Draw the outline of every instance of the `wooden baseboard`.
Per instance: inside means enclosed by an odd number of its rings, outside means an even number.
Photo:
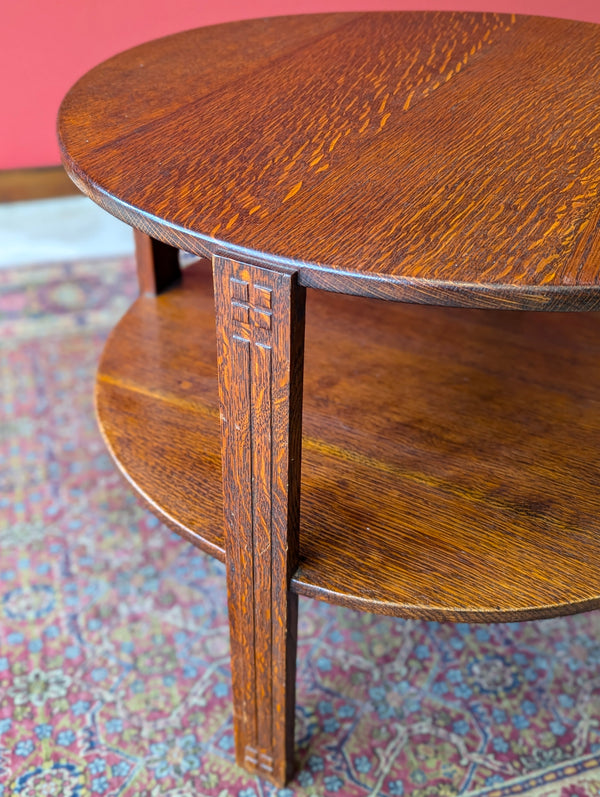
[[[62,165],[54,167],[48,167],[25,169],[0,170],[0,203],[49,198],[77,194],[78,190],[68,177]]]

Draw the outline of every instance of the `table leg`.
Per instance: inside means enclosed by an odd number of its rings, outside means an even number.
[[[157,295],[179,281],[181,277],[181,272],[179,264],[179,250],[169,245],[157,240],[138,230],[134,230],[137,271],[140,291],[141,295]]]
[[[297,284],[297,275],[215,257],[213,263],[217,328],[217,344],[222,437],[225,538],[232,661],[232,679],[237,763],[281,785],[292,775],[293,763],[297,613],[297,596],[290,591],[290,578],[297,565],[299,512],[305,290]]]

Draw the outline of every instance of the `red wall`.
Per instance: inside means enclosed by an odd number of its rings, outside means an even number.
[[[51,165],[59,162],[54,130],[56,112],[61,98],[73,82],[90,67],[118,51],[148,39],[187,28],[236,19],[292,13],[339,10],[432,9],[488,10],[567,17],[600,23],[600,0],[255,0],[251,5],[240,0],[215,0],[210,5],[202,0],[167,0],[159,3],[154,0],[55,0],[51,3],[38,0],[10,0],[4,5],[0,30],[0,107],[3,111],[0,123],[0,169]]]

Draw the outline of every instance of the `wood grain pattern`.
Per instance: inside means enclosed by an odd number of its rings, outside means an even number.
[[[217,333],[217,365],[220,403],[223,481],[224,524],[232,666],[236,761],[247,769],[282,784],[290,777],[293,760],[297,619],[297,595],[290,591],[290,579],[298,564],[298,542],[305,289],[298,286],[296,273],[278,272],[217,257],[213,263]]]
[[[600,317],[592,313],[543,315],[410,306],[342,296],[310,295],[304,420],[302,416],[305,287],[427,304],[480,308],[600,310],[600,104],[600,26],[557,20],[485,14],[415,12],[308,16],[235,23],[169,37],[117,56],[86,75],[67,95],[59,113],[59,133],[64,162],[76,184],[109,211],[136,227],[137,264],[142,295],[109,338],[98,373],[97,406],[101,429],[118,466],[154,511],[193,543],[226,560],[237,762],[281,785],[292,774],[297,593],[364,609],[411,617],[483,621],[544,617],[600,607],[600,472],[596,463],[600,437]],[[180,273],[177,248],[213,257],[214,299],[206,260]]]
[[[252,257],[298,269],[301,285],[416,302],[518,309],[598,309],[600,280],[600,107],[596,99],[600,75],[600,26],[557,19],[465,13],[391,12],[280,18],[223,25],[162,39],[120,55],[91,71],[70,91],[61,108],[59,127],[65,166],[80,187],[108,210],[155,237],[200,254],[219,253],[252,261]]]
[[[600,608],[600,466],[600,316],[593,313],[530,314],[414,306],[308,291],[307,308],[302,489],[298,565],[292,577],[292,590],[357,608],[411,617],[473,621],[519,620]],[[97,401],[100,423],[114,458],[156,512],[187,538],[224,560],[219,419],[213,303],[210,264],[203,261],[184,270],[182,285],[154,299],[141,297],[120,323],[108,342],[99,370]]]

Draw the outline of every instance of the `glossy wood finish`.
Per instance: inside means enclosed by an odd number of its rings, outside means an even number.
[[[296,273],[279,272],[215,257],[214,272],[224,505],[224,531],[228,588],[236,758],[248,770],[282,783],[290,777],[293,763],[297,618],[297,595],[290,591],[290,579],[298,564],[304,315],[305,289],[298,286]]]
[[[483,621],[546,617],[600,606],[600,471],[596,464],[600,441],[600,315],[503,313],[497,309],[600,310],[600,103],[600,26],[561,20],[460,13],[364,13],[255,20],[193,31],[138,47],[99,66],[72,88],[61,107],[59,129],[64,162],[75,182],[97,202],[138,229],[136,237],[141,296],[115,330],[106,347],[97,382],[98,417],[108,446],[124,474],[156,512],[188,539],[227,562],[237,761],[282,785],[292,766],[297,593],[369,610],[411,617]],[[362,297],[310,294],[308,298],[304,413],[301,417],[305,286]],[[180,274],[176,247],[213,257],[214,299],[208,260]],[[367,297],[409,300],[414,307]],[[426,304],[458,305],[460,309],[422,307]]]
[[[65,166],[80,187],[106,209],[150,235],[189,250],[297,268],[301,285],[416,302],[519,309],[594,309],[600,307],[600,173],[599,142],[600,26],[563,20],[483,14],[417,12],[310,16],[249,21],[188,32],[143,45],[107,61],[77,82],[63,103],[58,126]]]
[[[520,620],[600,607],[600,316],[596,314],[532,314],[412,306],[310,291],[307,301],[304,428],[299,560],[291,581],[293,591],[358,608],[411,617],[475,621]],[[203,549],[224,560],[219,419],[213,301],[209,262],[185,269],[182,285],[154,299],[140,297],[110,337],[100,365],[96,396],[100,423],[111,452],[132,483],[170,525]]]

